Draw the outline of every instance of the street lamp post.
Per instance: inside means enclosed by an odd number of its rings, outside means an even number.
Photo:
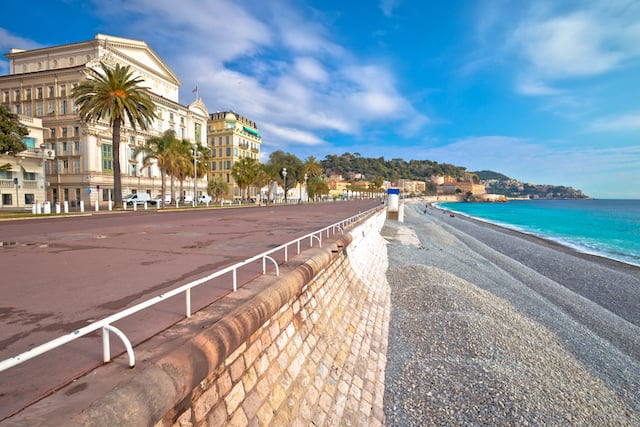
[[[308,174],[305,173],[304,176],[304,187],[306,195],[306,201],[308,204],[309,198],[308,192],[307,190],[307,186]]]
[[[197,201],[197,157],[198,159],[200,153],[198,152],[196,144],[193,144],[193,150],[192,148],[191,152],[193,155],[193,159],[194,165],[193,163],[194,171],[194,193],[192,203],[195,208]]]
[[[287,202],[287,192],[286,183],[287,169],[285,168],[283,168],[282,173],[284,182],[283,186],[284,190],[284,198],[286,204]]]

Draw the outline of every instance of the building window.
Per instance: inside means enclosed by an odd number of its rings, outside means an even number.
[[[55,113],[55,104],[53,101],[49,101],[48,104],[48,109],[47,113],[50,115],[56,114]]]
[[[15,107],[16,111],[16,114],[22,114],[22,106],[21,104],[17,104]]]
[[[62,115],[66,115],[67,113],[67,108],[68,102],[67,100],[63,100],[61,101],[60,102],[60,112]]]
[[[218,145],[222,145],[222,137],[219,137]]]
[[[194,130],[195,140],[197,143],[201,142],[201,124],[199,123],[195,123],[194,126]]]
[[[56,129],[54,128],[50,128],[50,137],[52,138],[56,138]]]
[[[31,101],[31,90],[30,88],[26,88],[25,91],[25,100],[27,101]]]
[[[37,102],[36,106],[37,110],[37,116],[39,117],[43,116],[43,104],[40,100],[40,102]]]
[[[3,98],[3,102],[5,103],[9,103],[10,101],[9,95],[9,91],[4,91]]]
[[[25,106],[25,115],[31,117],[32,117],[32,105],[31,103],[27,103]]]
[[[75,154],[81,154],[80,151],[80,143],[79,141],[75,141],[74,144],[74,148]]]
[[[19,89],[14,91],[14,101],[16,102],[20,102],[21,100],[21,94]]]
[[[229,136],[228,134],[226,137],[226,145],[229,145],[230,141]]]
[[[2,194],[2,201],[3,205],[12,205],[12,195],[10,194]]]
[[[231,156],[231,148],[229,147],[227,148],[226,149],[226,155],[227,157]]]
[[[67,138],[68,136],[68,129],[67,127],[63,127],[62,130],[62,136],[63,138]]]
[[[66,159],[62,160],[62,162],[63,168],[65,172],[67,171],[69,167],[68,161],[69,160]]]
[[[219,153],[219,157],[222,157],[223,155],[223,149],[221,148],[220,147],[218,151]]]
[[[42,99],[43,97],[43,89],[42,87],[38,87],[37,90],[37,94],[36,92],[37,99]]]
[[[36,175],[35,173],[25,172],[27,171],[23,172],[23,180],[28,181],[35,181],[36,179]]]
[[[66,85],[62,84],[64,85],[60,85],[60,96],[65,97],[66,97]]]
[[[63,147],[63,152],[65,152],[65,154],[68,150],[68,142],[64,142],[62,143]],[[64,128],[63,129],[64,131]]]
[[[76,174],[80,173],[80,160],[78,159],[73,159],[73,173],[77,173]]]
[[[79,135],[79,127],[75,126],[77,127],[74,127],[74,130],[73,135],[76,137],[80,136]]]
[[[50,98],[54,98],[55,96],[55,90],[54,86],[49,86],[48,89],[48,97]]]
[[[112,171],[113,169],[113,156],[112,145],[104,144],[102,144],[102,167],[103,171]]]

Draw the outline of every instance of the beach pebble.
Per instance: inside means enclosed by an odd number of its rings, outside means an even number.
[[[389,267],[387,275],[392,297],[392,316],[389,332],[384,403],[387,426],[462,425],[601,425],[640,426],[640,367],[633,342],[625,353],[579,323],[531,288],[547,280],[523,266],[511,265],[521,273],[514,276],[497,262],[509,263],[487,249],[479,250],[464,243],[434,210],[426,213],[405,209],[405,224],[388,220],[382,233],[388,239]],[[632,324],[628,330],[607,329],[599,332],[612,335],[611,340],[625,341],[634,331]],[[585,302],[593,317],[606,316]],[[418,242],[431,251],[418,251]]]

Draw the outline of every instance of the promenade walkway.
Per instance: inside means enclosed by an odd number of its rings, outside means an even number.
[[[377,205],[377,201],[354,201],[334,204],[267,207],[243,209],[201,210],[191,213],[133,212],[77,218],[6,222],[0,224],[0,241],[16,242],[1,249],[0,266],[3,272],[3,297],[0,358],[5,358],[86,324],[93,319],[102,318],[126,305],[132,304],[203,275],[207,271],[222,267]],[[101,363],[101,347],[98,335],[38,358],[0,374],[0,420],[43,397],[60,384],[71,383],[70,393],[75,394],[74,380]],[[184,316],[183,301],[176,300],[174,306],[161,306],[150,315],[144,323],[145,327],[131,326],[134,344],[164,329]],[[231,290],[230,281],[212,285],[209,290],[196,296],[194,310],[228,294]],[[256,270],[245,273],[247,280],[260,274]]]

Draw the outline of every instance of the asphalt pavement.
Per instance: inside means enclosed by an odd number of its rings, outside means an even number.
[[[0,360],[6,359],[129,307],[240,261],[377,206],[376,199],[320,204],[277,205],[241,208],[131,211],[107,213],[91,213],[84,216],[46,218],[0,222],[0,269],[2,273],[0,307]],[[102,364],[101,335],[95,333],[0,373],[0,421]],[[176,297],[117,323],[134,345],[145,340],[184,318],[184,298]],[[192,291],[192,312],[206,306],[232,291],[231,276],[215,280]],[[261,273],[261,264],[256,263],[241,270],[238,279],[240,285]],[[112,351],[116,353],[124,349],[112,338]],[[275,258],[281,262],[285,256],[281,252]]]

